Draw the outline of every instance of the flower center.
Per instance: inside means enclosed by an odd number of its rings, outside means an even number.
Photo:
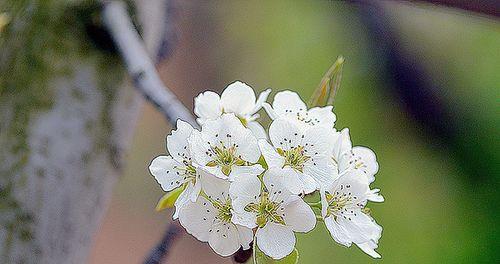
[[[183,182],[187,182],[191,181],[194,184],[196,181],[196,174],[197,176],[196,168],[189,162],[183,161],[185,162],[183,162],[185,166],[174,166],[174,169],[178,170],[176,173],[179,175],[183,175]]]
[[[283,150],[279,148],[277,150],[280,155],[285,158],[285,161],[284,166],[289,166],[294,169],[298,171],[303,172],[303,168],[306,161],[307,162],[310,158],[309,156],[305,155],[304,147],[302,146],[298,146],[288,150]]]
[[[232,210],[231,203],[229,202],[223,203],[217,202],[213,202],[214,206],[218,211],[217,218],[222,221],[227,223],[231,222],[232,215],[231,208]]]
[[[211,152],[214,153],[214,159],[206,164],[206,166],[213,167],[220,166],[223,174],[227,176],[231,173],[231,169],[233,165],[240,166],[246,165],[246,161],[242,160],[240,156],[236,156],[236,145],[229,147],[222,145],[222,147],[216,146],[211,148]]]
[[[353,194],[347,190],[352,186],[348,185],[340,185],[340,191],[336,191],[334,194],[326,193],[326,199],[328,203],[327,216],[333,215],[335,221],[338,217],[342,217],[351,221],[351,217],[345,215],[353,214],[356,215],[352,207],[359,207],[361,210],[364,206],[361,203],[355,204],[354,203],[358,197],[351,195]]]
[[[197,179],[196,178],[196,169],[190,164],[189,164],[184,168],[185,172],[185,175],[192,179],[193,180]]]
[[[257,213],[257,223],[258,227],[263,228],[269,221],[280,224],[285,225],[283,216],[278,213],[278,209],[280,208],[280,204],[269,200],[269,194],[266,192],[262,195],[261,200],[258,204],[254,203],[247,204],[244,210],[248,212],[252,212]]]
[[[326,196],[328,203],[328,210],[327,214],[336,216],[341,213],[344,208],[350,203],[352,199],[350,196],[346,196],[345,193],[341,195],[337,195],[335,196],[328,193]]]

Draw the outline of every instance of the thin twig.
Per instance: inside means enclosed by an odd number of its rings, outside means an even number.
[[[104,23],[111,35],[122,57],[137,90],[164,115],[168,122],[174,127],[178,118],[185,121],[196,127],[198,127],[193,116],[190,112],[163,83],[159,77],[153,62],[147,53],[143,43],[137,31],[134,27],[124,3],[120,1],[113,1],[109,2],[105,2],[102,13]],[[149,255],[144,262],[146,264],[159,264],[166,256],[173,243],[179,235],[180,229],[178,225],[174,223],[170,223],[160,242],[151,251]],[[165,53],[160,56],[166,57]]]
[[[190,112],[162,82],[152,61],[147,53],[143,43],[137,31],[134,27],[127,11],[125,3],[118,1],[112,1],[104,4],[103,13],[103,21],[113,38],[115,44],[118,48],[136,88],[138,89],[149,102],[156,106],[159,111],[164,115],[170,124],[174,125],[179,118],[193,125],[197,123]]]
[[[150,253],[144,262],[144,264],[160,264],[164,258],[167,254],[173,243],[180,234],[181,230],[177,224],[172,223],[168,227],[160,242],[156,246]]]
[[[473,0],[475,1],[467,0],[419,0],[416,2],[422,2],[430,4],[439,5],[451,8],[459,9],[472,12],[483,15],[489,16],[496,19],[500,18],[500,5],[498,0]]]

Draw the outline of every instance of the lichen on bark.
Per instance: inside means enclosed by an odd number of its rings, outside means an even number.
[[[81,261],[85,253],[73,253],[66,243],[76,243],[89,244],[91,234],[84,234],[75,228],[74,224],[93,225],[87,230],[92,230],[100,217],[92,211],[93,207],[102,206],[107,198],[102,195],[115,182],[111,175],[117,170],[121,153],[121,139],[116,139],[117,122],[115,116],[117,107],[122,107],[123,115],[127,115],[122,103],[123,97],[134,96],[131,92],[119,90],[123,81],[124,71],[116,54],[98,48],[89,38],[88,18],[99,19],[94,13],[99,5],[94,1],[18,0],[0,1],[0,13],[6,13],[11,20],[0,32],[0,250],[0,263],[46,263],[71,257],[70,263]],[[90,219],[87,223],[78,223],[80,217],[86,213]],[[85,191],[96,193],[95,197],[86,197]]]

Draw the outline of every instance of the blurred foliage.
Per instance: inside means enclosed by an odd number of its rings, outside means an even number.
[[[397,97],[386,88],[389,84],[380,77],[382,71],[379,59],[367,46],[370,41],[354,6],[336,2],[320,2],[313,5],[308,2],[296,2],[292,5],[282,1],[272,1],[259,4],[238,2],[228,6],[217,6],[216,15],[221,16],[224,59],[226,84],[240,77],[258,89],[272,87],[275,91],[289,88],[300,92],[304,100],[309,97],[323,74],[341,53],[346,59],[341,89],[337,95],[335,109],[338,116],[337,128],[350,127],[354,145],[366,145],[376,151],[381,168],[374,186],[381,188],[387,200],[382,204],[370,204],[374,217],[384,228],[379,250],[383,263],[461,263],[473,257],[480,261],[491,261],[499,258],[494,248],[487,250],[484,243],[492,243],[500,237],[491,230],[497,217],[494,208],[499,195],[491,188],[484,188],[487,184],[461,180],[477,177],[471,171],[455,160],[446,149],[429,139],[429,135],[403,111]],[[402,33],[405,25],[407,50],[420,50],[427,55],[419,56],[432,73],[450,81],[443,83],[443,93],[449,97],[447,108],[451,109],[469,108],[471,102],[476,101],[482,110],[466,119],[458,119],[463,133],[462,140],[467,141],[470,136],[480,135],[480,143],[491,148],[485,153],[473,147],[459,151],[472,151],[479,157],[498,162],[499,151],[496,136],[500,123],[498,119],[498,78],[500,34],[496,23],[479,18],[473,18],[439,9],[399,6],[393,6],[392,12],[400,14],[400,18],[392,21]],[[318,258],[340,263],[352,263],[371,262],[371,258],[354,247],[347,250],[333,241],[322,224],[318,222],[318,228],[310,235],[299,235],[298,249],[301,255],[301,263],[317,263]],[[491,172],[486,183],[498,181],[498,163],[490,163]],[[455,71],[440,71],[427,58],[434,58]],[[479,133],[475,128],[490,127]],[[474,193],[483,188],[484,194]],[[442,42],[441,38],[448,38],[448,42]]]
[[[467,148],[443,145],[407,114],[397,96],[389,89],[390,83],[382,78],[384,70],[379,58],[370,47],[370,39],[355,7],[346,3],[330,1],[294,1],[292,5],[287,1],[225,1],[202,5],[212,14],[217,24],[215,35],[212,66],[224,70],[218,78],[219,86],[202,88],[221,91],[228,83],[240,79],[260,90],[271,87],[276,91],[287,89],[298,91],[304,100],[310,96],[324,73],[341,53],[346,59],[343,70],[342,86],[336,97],[337,128],[349,127],[354,145],[366,145],[376,152],[381,169],[373,186],[381,189],[387,202],[369,205],[375,218],[384,228],[379,250],[383,258],[376,262],[389,263],[493,263],[500,258],[496,248],[500,235],[496,225],[499,221],[498,213],[499,143],[497,137],[500,126],[498,103],[500,30],[498,22],[428,6],[402,5],[390,6],[391,20],[399,35],[404,48],[418,58],[441,88],[438,92],[460,126],[455,139]],[[170,127],[157,121],[163,118],[155,112],[139,120],[139,129],[134,141],[134,151],[124,179],[119,185],[116,198],[123,201],[131,211],[142,216],[155,217],[154,204],[163,193],[146,169],[153,156],[166,152],[162,143]],[[298,249],[300,253],[300,263],[369,263],[375,261],[355,247],[347,249],[335,243],[321,222],[311,234],[298,235]],[[477,157],[466,163],[459,155],[468,151],[467,157]],[[485,175],[477,175],[475,168],[480,168]]]

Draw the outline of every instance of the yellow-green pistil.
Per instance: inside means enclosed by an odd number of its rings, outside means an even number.
[[[185,174],[189,176],[190,177],[195,178],[196,176],[196,169],[190,164],[188,164],[185,168]]]
[[[185,166],[176,166],[172,167],[177,171],[175,173],[180,176],[181,174],[183,177],[182,182],[186,183],[190,181],[194,184],[196,181],[196,170],[193,165],[189,162],[183,161],[185,162],[183,162]],[[181,183],[181,180],[177,180],[170,182],[170,185],[179,184]],[[169,173],[168,169],[166,173]]]
[[[339,217],[342,217],[346,219],[351,220],[349,216],[344,215],[344,213],[351,213],[356,215],[353,210],[349,211],[347,207],[353,203],[357,198],[350,193],[340,192],[336,192],[335,195],[329,194],[331,193],[326,193],[326,199],[328,203],[327,212],[327,216],[333,216],[335,220]],[[346,184],[345,188],[350,188],[350,186]],[[360,205],[356,205],[360,207]]]
[[[223,174],[227,176],[231,173],[232,167],[234,165],[239,166],[243,166],[247,164],[241,157],[236,155],[236,146],[227,147],[223,145],[221,147],[217,146],[211,147],[211,151],[213,155],[214,159],[206,164],[206,166],[213,167],[220,166]]]
[[[217,202],[213,202],[214,207],[218,210],[217,218],[224,222],[231,222],[232,215],[231,208],[232,208],[230,202],[223,203]]]
[[[216,199],[212,198],[214,197],[209,196],[202,191],[200,195],[209,201],[214,207],[217,211],[217,213],[216,218],[223,222],[227,223],[231,222],[232,214],[231,210],[232,208],[231,200],[222,200],[218,198]]]
[[[257,213],[257,225],[261,228],[265,226],[269,221],[280,224],[285,225],[284,221],[283,216],[278,213],[278,209],[280,208],[280,204],[276,202],[269,200],[269,194],[266,192],[264,192],[259,203],[250,203],[245,207],[245,211]]]
[[[285,158],[285,160],[284,167],[289,166],[294,169],[300,172],[303,172],[303,168],[306,161],[307,162],[310,158],[310,156],[305,155],[304,147],[302,146],[298,146],[288,150],[284,150],[280,148],[277,149],[277,151],[281,156]]]

